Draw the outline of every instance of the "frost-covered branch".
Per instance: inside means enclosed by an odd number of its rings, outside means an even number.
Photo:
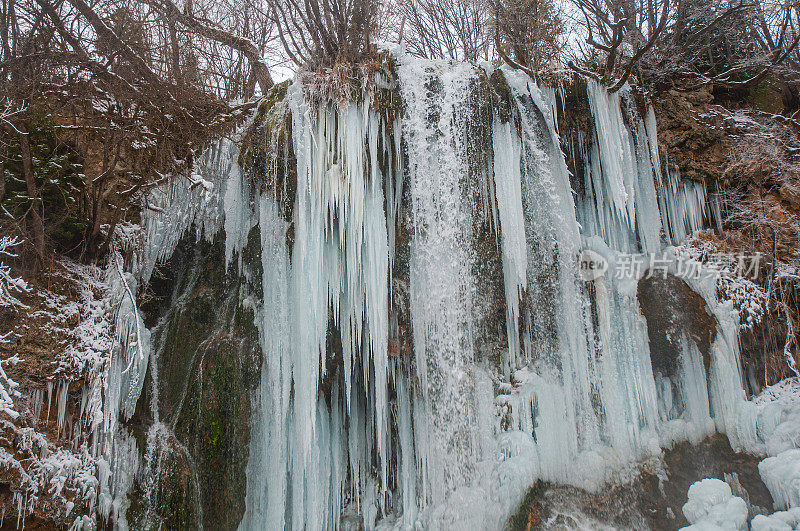
[[[18,389],[19,384],[6,375],[4,366],[12,366],[22,361],[17,355],[15,355],[4,360],[0,360],[0,412],[4,413],[12,419],[16,419],[19,415],[15,407],[14,398],[18,398],[21,396]],[[8,334],[0,336],[0,342],[7,342],[6,338]]]
[[[15,237],[4,236],[0,238],[0,308],[27,308],[27,306],[18,299],[15,294],[26,293],[30,288],[25,280],[12,274],[9,266],[2,261],[3,257],[14,257],[18,256],[11,249],[23,242]]]

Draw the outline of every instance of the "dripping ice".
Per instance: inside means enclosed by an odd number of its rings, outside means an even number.
[[[255,404],[247,474],[246,509],[240,528],[338,528],[354,522],[365,527],[464,526],[499,529],[536,478],[595,490],[623,476],[637,462],[680,440],[698,440],[717,429],[727,434],[735,448],[766,452],[773,414],[745,398],[738,366],[738,319],[707,278],[690,284],[717,317],[718,331],[707,368],[693,340],[682,337],[680,385],[652,372],[646,323],[636,298],[636,278],[625,281],[606,275],[589,286],[577,276],[577,255],[583,248],[595,251],[613,265],[627,254],[663,252],[677,258],[676,245],[719,220],[713,199],[703,183],[685,182],[673,168],[660,168],[653,111],[640,117],[627,87],[614,95],[589,80],[587,94],[595,126],[575,156],[583,158],[583,194],[574,194],[555,121],[556,94],[517,72],[502,70],[514,108],[510,120],[495,113],[480,127],[469,121],[471,100],[485,73],[471,65],[421,61],[398,54],[397,79],[379,72],[377,83],[399,92],[406,109],[394,125],[367,103],[310,103],[299,80],[286,93],[298,179],[292,219],[286,220],[274,194],[251,185],[238,165],[235,146],[222,140],[204,155],[195,186],[165,190],[155,197],[160,214],[145,218],[147,244],[123,277],[131,290],[147,279],[156,262],[168,258],[181,235],[193,227],[199,238],[224,230],[226,263],[241,271],[241,251],[253,226],[260,232],[263,299],[256,302],[255,318],[264,359]],[[479,224],[492,223],[503,283],[504,344],[496,364],[476,339],[485,316],[478,295],[485,280],[477,273]],[[124,495],[138,466],[133,440],[117,435],[109,461],[116,482],[107,488],[106,512],[124,513]],[[407,304],[412,338],[407,358],[390,353],[399,305]],[[396,290],[397,250],[403,237],[408,237],[408,287]],[[485,163],[474,164],[469,135],[483,135],[488,152]],[[130,351],[117,362],[143,377],[147,366]],[[339,337],[341,356],[334,367],[327,343],[331,333]],[[138,399],[138,379],[112,392]],[[127,307],[125,333],[135,333],[136,309]],[[116,398],[120,411],[132,407],[128,399]],[[286,243],[290,223],[295,237]]]

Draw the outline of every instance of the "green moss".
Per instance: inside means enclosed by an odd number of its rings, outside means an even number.
[[[289,139],[288,118],[285,107],[284,100],[291,81],[287,80],[275,85],[264,95],[257,108],[255,117],[251,126],[244,134],[238,162],[244,169],[259,165],[259,158],[265,155],[264,150],[280,145]]]
[[[281,206],[284,218],[288,221],[292,219],[294,202],[297,185],[296,161],[294,156],[291,139],[291,117],[284,100],[289,85],[287,81],[273,87],[261,101],[252,124],[243,136],[238,162],[252,183],[263,193],[268,193],[274,196]]]
[[[747,101],[755,109],[774,114],[778,114],[782,112],[783,108],[783,104],[780,91],[775,90],[773,83],[769,80],[765,80],[755,86],[748,89]]]
[[[166,265],[179,271],[173,277],[180,287],[174,297],[163,301],[169,312],[165,317],[168,324],[162,329],[163,340],[158,362],[161,418],[173,428],[174,434],[162,456],[163,468],[148,495],[140,489],[132,494],[131,522],[137,522],[136,528],[186,529],[199,527],[197,503],[202,503],[203,524],[210,529],[235,529],[244,511],[251,411],[250,396],[259,383],[262,360],[252,307],[242,307],[243,298],[262,298],[252,291],[261,286],[260,233],[255,229],[250,232],[242,257],[246,275],[226,271],[222,237],[211,245],[192,242],[192,253],[182,253],[183,258]],[[133,423],[143,433],[150,422],[149,409],[145,406],[139,409]]]
[[[126,513],[126,517],[131,527],[135,529],[157,530],[162,529],[174,530],[199,528],[198,499],[199,494],[196,490],[188,455],[170,440],[166,444],[158,458],[161,462],[158,479],[148,494],[138,487],[131,498],[131,504]],[[148,499],[157,502],[155,507],[146,503]]]
[[[254,226],[249,232],[247,242],[241,252],[241,257],[243,265],[247,272],[241,286],[246,293],[256,300],[263,300],[262,272],[261,251],[260,231],[258,226]]]
[[[491,92],[491,102],[497,117],[504,123],[506,123],[512,120],[514,111],[516,107],[512,93],[505,77],[500,69],[495,69],[489,79],[489,84]]]

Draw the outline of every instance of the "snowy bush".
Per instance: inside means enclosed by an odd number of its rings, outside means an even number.
[[[18,256],[11,249],[23,242],[15,237],[3,236],[0,239],[0,308],[27,308],[26,305],[16,298],[15,294],[23,293],[29,291],[29,287],[27,283],[24,279],[11,275],[10,267],[3,262],[3,257],[14,257]]]
[[[16,419],[19,415],[15,408],[14,402],[13,398],[17,398],[21,395],[18,389],[18,383],[9,378],[6,373],[4,367],[10,365],[14,365],[22,361],[17,355],[0,361],[0,410],[11,418]],[[5,341],[5,335],[0,336],[0,342]]]
[[[768,296],[766,290],[742,274],[746,272],[748,266],[743,257],[721,252],[711,242],[694,240],[691,244],[683,245],[677,249],[678,254],[701,263],[716,276],[717,298],[721,301],[731,301],[739,316],[740,326],[743,330],[750,329],[762,321],[767,307]]]

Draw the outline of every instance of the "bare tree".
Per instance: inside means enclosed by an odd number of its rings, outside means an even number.
[[[377,0],[265,0],[272,20],[277,27],[277,32],[287,54],[294,63],[311,71],[318,71],[331,68],[342,63],[358,63],[374,56],[376,50],[374,42],[379,16],[380,6]]]
[[[104,254],[117,223],[135,216],[142,196],[168,173],[179,174],[191,166],[194,153],[223,127],[242,118],[256,103],[246,99],[270,89],[273,82],[263,57],[274,38],[271,20],[252,3],[227,0],[188,1],[181,9],[170,0],[3,0],[0,6],[0,85],[8,107],[23,111],[4,114],[0,124],[0,148],[3,154],[3,172],[17,178],[3,181],[0,222],[33,243],[41,263],[50,246],[73,240],[65,231],[79,239],[75,247],[80,253]]]
[[[646,62],[651,76],[680,76],[696,78],[701,82],[732,87],[753,86],[779,69],[787,57],[797,47],[797,41],[790,30],[794,10],[788,1],[784,1],[780,14],[766,21],[762,2],[753,0],[730,1],[726,0],[704,3],[683,0],[678,4],[676,17],[656,47],[656,53]]]
[[[671,4],[670,0],[575,0],[575,4],[583,17],[587,34],[586,42],[600,56],[594,65],[577,65],[573,60],[568,63],[571,69],[609,86],[612,92],[621,88],[634,72],[634,68],[644,55],[651,50],[664,30],[669,19]]]
[[[253,76],[263,93],[267,92],[274,83],[267,67],[262,57],[262,50],[250,39],[222,29],[218,26],[197,16],[188,10],[183,11],[174,3],[170,0],[140,0],[160,13],[168,20],[172,29],[176,25],[181,25],[192,33],[228,47],[241,53],[250,64]],[[246,32],[250,22],[249,13],[245,11],[244,23]]]
[[[740,88],[753,86],[775,74],[782,80],[786,100],[799,101],[794,81],[798,68],[791,63],[799,56],[797,49],[800,38],[797,1],[788,0],[572,0],[581,14],[588,49],[583,49],[581,58],[568,62],[572,69],[607,85],[613,91],[617,90],[632,76],[649,85],[656,83],[668,84],[677,79],[692,80],[683,88],[693,88],[705,83]]]
[[[532,74],[549,63],[553,63],[559,59],[564,45],[564,23],[552,0],[491,0],[493,19],[495,49],[502,59],[510,65],[527,71]]]
[[[488,0],[411,0],[397,3],[397,7],[402,17],[399,40],[405,44],[408,51],[413,54],[428,58],[442,58],[473,61],[489,60],[491,52],[490,6]]]

